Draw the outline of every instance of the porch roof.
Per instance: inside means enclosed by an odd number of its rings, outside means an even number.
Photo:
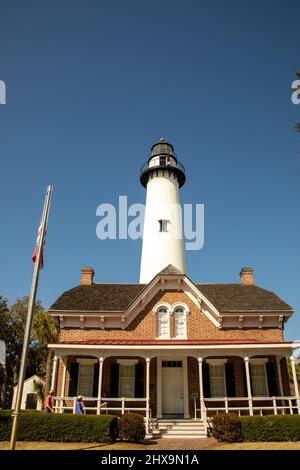
[[[49,348],[59,352],[59,354],[76,354],[80,352],[88,354],[97,354],[101,351],[114,352],[123,351],[127,354],[134,355],[138,352],[145,353],[152,351],[156,353],[165,354],[169,352],[196,353],[205,353],[221,355],[227,354],[235,351],[241,354],[247,351],[252,351],[252,354],[281,354],[286,355],[291,354],[293,349],[299,348],[299,342],[273,342],[249,340],[240,341],[238,340],[218,341],[208,340],[149,340],[91,340],[89,341],[81,341],[66,343],[48,344]]]
[[[285,342],[259,341],[254,339],[240,340],[205,340],[201,339],[197,340],[176,340],[172,339],[168,340],[159,340],[121,339],[103,339],[99,340],[72,341],[72,343],[64,342],[58,344],[62,345],[66,344],[83,345],[176,345],[222,345],[222,344],[226,345],[237,344],[241,345],[250,344],[259,344],[263,345],[268,344],[268,345],[277,344],[291,344],[287,341]]]

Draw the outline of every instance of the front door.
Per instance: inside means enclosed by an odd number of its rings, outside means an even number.
[[[162,361],[162,367],[161,371],[162,375],[162,411],[163,415],[183,415],[184,411],[183,382],[183,374],[182,361]]]

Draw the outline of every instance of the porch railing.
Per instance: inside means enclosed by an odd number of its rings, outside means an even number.
[[[84,397],[84,411],[94,411],[98,414],[112,412],[120,412],[122,415],[129,411],[137,411],[144,412],[145,416],[146,433],[148,433],[152,418],[151,410],[149,406],[149,399],[145,398],[116,398],[104,397],[100,399],[96,397]],[[64,413],[65,411],[75,413],[76,397],[62,396],[54,396],[54,407],[55,413]],[[134,406],[135,403],[141,403],[145,406]],[[128,406],[131,402],[133,406]],[[112,407],[108,404],[114,405]]]
[[[202,407],[202,413],[200,408],[197,410],[202,418],[205,410],[205,415],[211,415],[214,413],[218,414],[220,412],[236,412],[240,417],[243,412],[250,415],[258,413],[258,414],[263,415],[265,411],[270,411],[276,415],[280,413],[283,414],[300,414],[299,403],[299,397],[291,396],[275,396],[271,397],[253,397],[249,399],[248,397],[229,397],[207,398],[204,399],[204,403]]]
[[[112,411],[121,411],[121,414],[123,414],[127,411],[147,411],[147,398],[109,398],[105,397],[100,399],[96,397],[84,397],[84,403],[96,403],[93,405],[84,405],[84,409],[87,410],[97,411],[100,404],[100,410],[105,412]],[[76,397],[62,396],[54,396],[54,410],[61,413],[68,410],[75,411]],[[145,403],[145,407],[137,406],[127,406],[127,403],[136,403],[141,402]],[[119,403],[119,406],[109,406],[109,402]],[[68,402],[70,404],[65,404]]]

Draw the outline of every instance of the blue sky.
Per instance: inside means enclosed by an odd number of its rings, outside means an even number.
[[[291,84],[299,68],[299,23],[300,5],[297,0],[281,1],[197,0],[107,1],[1,1],[0,28],[0,77],[7,85],[7,105],[0,105],[0,157],[1,163],[0,208],[1,218],[0,241],[0,294],[10,300],[29,293],[33,266],[31,259],[46,185],[54,185],[45,256],[45,268],[41,274],[38,296],[47,308],[61,292],[79,283],[81,266],[94,266],[96,282],[138,282],[141,241],[100,241],[96,236],[96,207],[103,202],[117,203],[119,195],[128,195],[129,203],[144,202],[146,192],[139,182],[139,169],[148,156],[151,145],[162,136],[174,144],[178,157],[186,167],[187,181],[181,192],[182,203],[205,203],[205,245],[201,251],[187,253],[188,274],[196,283],[238,282],[241,266],[253,266],[256,284],[276,292],[296,309],[286,328],[286,339],[300,339],[299,257],[300,135],[293,130],[295,122],[300,121],[300,107],[291,103]]]

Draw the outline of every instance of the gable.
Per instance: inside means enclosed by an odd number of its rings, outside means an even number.
[[[64,293],[50,308],[50,314],[60,316],[61,327],[88,328],[96,327],[104,329],[109,328],[115,328],[126,329],[154,298],[158,292],[170,291],[179,292],[184,292],[194,304],[217,328],[270,327],[277,327],[282,328],[282,324],[292,313],[292,308],[273,293],[255,286],[246,286],[235,284],[195,284],[186,276],[168,267],[154,278],[148,285],[136,284],[103,284],[81,285]]]
[[[188,307],[187,326],[187,341],[242,341],[246,342],[267,341],[282,342],[282,331],[278,329],[265,329],[249,328],[241,330],[237,329],[221,329],[212,322],[202,310],[193,302],[188,294],[182,291],[168,290],[164,290],[156,293],[153,297],[125,328],[116,327],[94,328],[84,328],[76,331],[71,328],[62,329],[60,335],[60,343],[100,344],[103,340],[118,344],[123,341],[135,342],[146,341],[158,341],[156,306],[161,305],[168,305],[171,307],[177,304],[184,304]],[[170,325],[170,342],[180,342],[180,340],[174,339],[174,315],[170,315],[169,319]]]

